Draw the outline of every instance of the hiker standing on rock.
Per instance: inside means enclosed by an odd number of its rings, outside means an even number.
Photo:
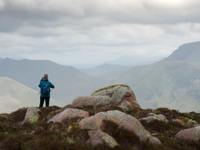
[[[50,88],[54,88],[54,86],[50,81],[49,83],[48,76],[46,73],[43,78],[41,80],[39,85],[37,85],[41,88],[40,95],[40,103],[39,107],[43,107],[44,100],[45,100],[46,106],[47,107],[49,106],[50,96],[50,92],[51,92]]]

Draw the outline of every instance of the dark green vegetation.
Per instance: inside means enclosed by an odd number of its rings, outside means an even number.
[[[10,114],[0,114],[0,149],[13,150],[107,150],[111,149],[106,146],[102,146],[92,147],[90,145],[86,144],[89,138],[87,130],[82,130],[78,128],[78,123],[80,120],[80,118],[67,120],[61,123],[52,123],[48,124],[46,123],[49,117],[49,112],[54,112],[53,115],[56,114],[55,110],[59,110],[60,108],[56,106],[51,106],[53,107],[41,108],[40,118],[38,122],[33,124],[27,123],[21,124],[25,116],[27,108],[23,108],[16,111]],[[148,124],[144,121],[141,122],[144,127],[147,130],[156,137],[159,138],[163,145],[156,146],[147,143],[139,142],[139,138],[134,134],[128,131],[118,127],[118,125],[109,121],[104,121],[104,125],[102,128],[103,131],[114,137],[121,146],[115,147],[115,150],[200,150],[200,142],[182,141],[174,139],[175,134],[184,129],[190,128],[190,126],[182,126],[171,121],[167,124],[163,122],[158,121],[154,121]],[[169,119],[176,118],[182,119],[187,118],[195,119],[200,124],[200,114],[192,112],[190,113],[181,113],[176,110],[172,110],[165,108],[159,108],[153,112],[159,112],[164,115]],[[78,107],[80,109],[88,111],[91,116],[99,112],[111,110],[118,110],[122,111],[121,108],[116,107],[111,105],[112,106],[98,107],[88,106]],[[144,117],[153,110],[149,109],[134,109],[134,110],[123,112],[133,116],[138,119]],[[61,111],[67,108],[72,108],[71,104],[63,107]]]

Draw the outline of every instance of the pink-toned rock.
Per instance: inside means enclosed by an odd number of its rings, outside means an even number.
[[[107,88],[93,94],[93,96],[110,96],[112,100],[111,103],[120,107],[125,110],[128,110],[136,108],[140,108],[140,106],[137,102],[136,97],[134,93],[130,87],[122,86],[114,86],[116,87],[111,87],[107,89]]]
[[[103,132],[99,130],[95,131],[90,131],[88,132],[90,139],[90,143],[91,141],[92,146],[102,145],[106,145],[112,148],[113,148],[118,145],[118,144],[115,139],[106,133]]]
[[[197,125],[197,122],[194,120],[191,119],[187,122],[191,125]]]
[[[111,102],[111,98],[108,96],[83,96],[79,97],[73,100],[72,105],[74,107],[85,106],[83,105],[87,106],[90,105],[97,106],[101,105],[102,106],[109,105]]]
[[[198,126],[193,128],[182,130],[175,135],[175,138],[182,140],[186,140],[199,141],[200,139],[200,126]]]
[[[38,108],[34,107],[29,107],[27,110],[24,121],[21,123],[27,123],[25,122],[29,123],[33,123],[37,122],[39,118],[39,114],[38,113],[40,110]]]
[[[117,110],[113,110],[115,111],[100,112],[93,116],[86,118],[82,119],[79,123],[80,130],[81,129],[98,130],[103,130],[103,120],[106,120],[111,121],[117,124],[122,128],[134,133],[139,137],[140,141],[147,141],[148,137],[149,139],[150,134],[149,132],[145,130],[141,123],[134,117],[130,115],[128,115],[124,113]]]
[[[55,122],[61,122],[67,119],[76,118],[82,118],[89,117],[89,113],[85,111],[78,109],[68,108],[66,109],[62,112],[56,115],[50,119],[49,119],[47,123],[52,122],[50,121]]]
[[[139,119],[140,121],[143,120],[147,121],[147,123],[148,123],[154,120],[163,121],[167,123],[168,123],[168,121],[164,115],[160,114],[159,115],[151,116]]]
[[[156,114],[154,113],[149,113],[148,116],[156,116]]]
[[[170,121],[175,122],[183,126],[185,125],[185,123],[179,119],[173,119]]]
[[[157,145],[161,144],[160,140],[158,138],[151,136],[149,138],[149,143],[156,145]]]

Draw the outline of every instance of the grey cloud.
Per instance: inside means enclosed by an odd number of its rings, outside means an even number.
[[[36,58],[41,59],[48,55],[49,59],[57,61],[65,61],[69,60],[73,61],[72,56],[78,56],[76,61],[80,61],[82,57],[87,58],[88,61],[101,60],[99,57],[106,57],[103,59],[108,59],[112,55],[114,59],[120,55],[133,53],[139,55],[150,55],[156,52],[160,55],[167,55],[173,51],[177,47],[186,42],[193,42],[200,38],[200,22],[199,17],[200,11],[199,9],[200,3],[195,0],[176,0],[180,5],[172,3],[166,0],[152,0],[110,0],[108,1],[98,0],[26,0],[0,0],[0,52],[1,56],[11,56],[23,57],[32,59]],[[90,59],[90,55],[94,57]]]
[[[134,23],[153,24],[168,23],[191,22],[199,22],[199,15],[200,11],[199,9],[200,3],[194,0],[191,0],[190,3],[184,0],[180,4],[189,3],[187,5],[172,7],[174,5],[168,5],[160,3],[156,0],[143,0],[139,1],[133,0],[119,0],[115,1],[111,0],[105,3],[104,1],[96,0],[84,0],[86,1],[79,0],[75,1],[69,0],[62,0],[58,1],[54,0],[31,0],[27,1],[21,0],[16,1],[10,0],[0,0],[4,3],[4,7],[5,8],[1,9],[1,13],[4,17],[13,18],[18,18],[22,23],[33,24],[37,25],[37,22],[42,22],[38,25],[48,23],[48,27],[49,26],[55,25],[55,22],[62,20],[66,18],[70,18],[72,20],[68,20],[68,23],[73,23],[73,20],[81,22],[85,19],[92,18],[97,18],[101,20],[103,18],[110,23]],[[172,2],[168,2],[169,4]]]

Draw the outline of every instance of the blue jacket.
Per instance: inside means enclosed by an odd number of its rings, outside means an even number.
[[[46,81],[42,79],[40,82],[41,83],[37,86],[41,88],[41,87],[45,87],[46,85],[51,88],[52,88],[56,87],[50,82],[48,80]],[[40,97],[50,97],[50,93],[47,95],[43,95],[40,91]],[[50,91],[51,93],[51,90]]]

